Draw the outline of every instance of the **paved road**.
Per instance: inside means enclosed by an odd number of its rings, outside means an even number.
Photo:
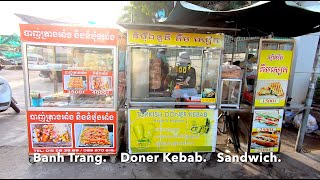
[[[125,163],[117,162],[115,165],[108,162],[98,166],[92,163],[73,163],[69,162],[61,163],[40,163],[32,164],[28,163],[27,128],[25,117],[23,79],[22,70],[18,71],[2,70],[0,75],[8,79],[13,89],[13,95],[19,101],[19,106],[22,110],[21,114],[17,114],[11,109],[5,112],[0,113],[0,178],[206,178],[210,179],[215,178],[306,178],[320,179],[320,154],[319,139],[306,137],[305,142],[306,146],[311,152],[301,154],[294,152],[294,145],[296,138],[296,132],[290,131],[283,129],[281,152],[281,163],[274,163],[274,168],[269,168],[265,165],[260,166],[249,163],[218,163],[216,154],[212,154],[212,158],[209,162],[203,163]],[[217,146],[218,150],[225,151],[229,149],[225,143],[226,137],[219,134]],[[36,73],[31,75],[33,82],[38,83],[39,86],[44,86],[47,80],[39,78]]]

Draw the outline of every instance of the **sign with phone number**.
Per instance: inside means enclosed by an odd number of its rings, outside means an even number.
[[[83,148],[79,149],[36,149],[35,148],[34,153],[59,153],[57,152],[62,153],[114,153],[115,151],[115,149],[96,149],[86,148]]]

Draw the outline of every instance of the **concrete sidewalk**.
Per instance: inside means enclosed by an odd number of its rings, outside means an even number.
[[[0,178],[99,178],[181,178],[204,178],[208,179],[219,178],[234,178],[238,179],[247,178],[303,178],[320,179],[320,141],[319,137],[313,136],[305,136],[305,148],[309,151],[306,153],[296,153],[294,150],[296,140],[297,132],[283,128],[281,139],[281,163],[274,163],[272,169],[266,165],[255,165],[251,163],[218,163],[216,153],[213,154],[210,161],[203,163],[165,163],[161,162],[155,163],[123,163],[119,162],[112,164],[108,161],[98,166],[93,163],[72,163],[68,161],[61,163],[42,163],[30,164],[28,160],[28,147],[26,115],[24,105],[24,91],[23,86],[22,71],[12,71],[7,70],[0,71],[0,75],[10,80],[10,84],[13,86],[14,96],[17,99],[22,110],[20,114],[16,114],[13,109],[0,113]],[[231,147],[226,147],[226,136],[218,134],[217,152],[221,151],[232,150]]]

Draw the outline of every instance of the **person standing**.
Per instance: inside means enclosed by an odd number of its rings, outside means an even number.
[[[160,90],[165,90],[164,85],[165,87],[164,83],[165,85],[165,80],[169,72],[169,66],[168,61],[166,55],[166,50],[162,48],[160,49],[158,49],[157,56],[161,61],[161,86]]]
[[[180,52],[178,57],[177,60],[177,76],[176,80],[178,84],[179,84],[181,88],[195,88],[196,84],[196,72],[194,68],[192,67],[191,66],[191,60],[189,55],[188,52]],[[179,82],[181,83],[178,83]]]

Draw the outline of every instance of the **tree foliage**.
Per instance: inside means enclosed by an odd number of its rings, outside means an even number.
[[[134,22],[132,23],[156,23],[157,21],[155,20],[157,11],[163,9],[168,13],[169,11],[170,13],[173,8],[173,1],[130,1],[130,5],[124,7],[124,14],[119,18],[118,22],[124,23],[128,23],[132,21]]]
[[[131,22],[136,23],[157,23],[155,14],[156,14],[158,10],[164,9],[167,15],[172,11],[174,1],[130,1],[130,5],[124,7],[124,14],[119,18],[118,22],[123,23],[127,23]],[[187,2],[200,6],[213,10],[218,11],[223,11],[245,7],[253,4],[260,1],[187,1]]]

